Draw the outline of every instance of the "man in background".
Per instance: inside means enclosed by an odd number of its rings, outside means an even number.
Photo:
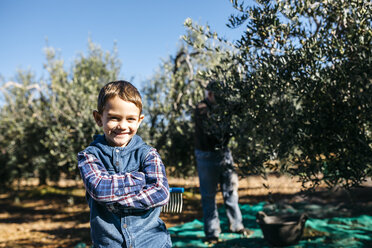
[[[211,113],[221,99],[216,96],[216,89],[218,86],[218,82],[212,81],[206,86],[206,97],[197,105],[194,116],[195,120],[195,153],[201,193],[204,225],[204,230],[207,242],[212,243],[218,243],[221,231],[216,202],[216,194],[218,190],[218,185],[220,185],[223,196],[230,231],[234,233],[239,233],[245,236],[249,236],[253,233],[251,230],[244,228],[241,211],[238,205],[238,177],[233,165],[233,159],[230,151],[228,147],[230,136],[220,128],[219,123],[211,119]]]

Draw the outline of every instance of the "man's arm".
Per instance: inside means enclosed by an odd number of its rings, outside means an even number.
[[[102,162],[93,155],[85,152],[80,152],[78,155],[78,167],[88,194],[95,200],[102,203],[120,202],[125,201],[126,196],[135,192],[139,192],[145,184],[145,176],[143,172],[123,173],[119,173],[111,175],[108,173]]]

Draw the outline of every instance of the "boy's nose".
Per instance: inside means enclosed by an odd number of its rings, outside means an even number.
[[[128,126],[126,121],[121,121],[118,126],[119,129],[126,129]]]

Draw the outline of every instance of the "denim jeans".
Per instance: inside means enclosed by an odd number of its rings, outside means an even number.
[[[228,150],[220,152],[195,150],[196,159],[200,185],[200,190],[202,198],[202,202],[204,226],[204,231],[207,238],[212,237],[218,237],[221,232],[220,224],[215,197],[218,190],[218,185],[220,185],[223,196],[227,216],[230,226],[230,231],[234,232],[243,229],[242,217],[240,209],[238,205],[238,178],[237,174],[231,165],[233,163],[230,151]]]

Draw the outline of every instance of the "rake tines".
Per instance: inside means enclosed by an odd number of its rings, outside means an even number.
[[[163,206],[161,211],[165,213],[181,213],[182,211],[182,207],[183,203],[182,194],[184,192],[184,188],[170,188],[170,197],[168,203],[164,206]]]

